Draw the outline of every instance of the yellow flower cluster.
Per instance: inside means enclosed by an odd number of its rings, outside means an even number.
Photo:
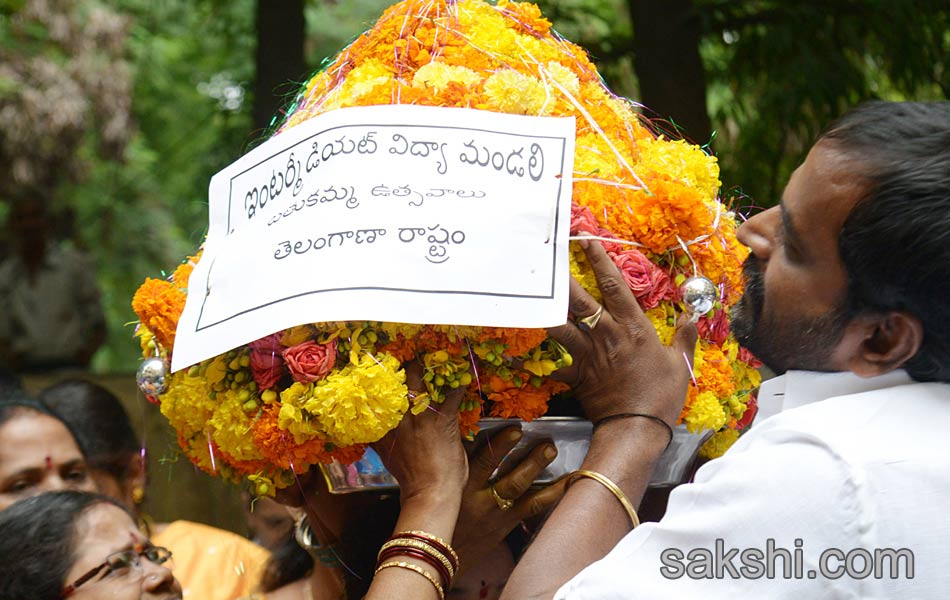
[[[366,355],[359,356],[359,362],[349,364],[302,390],[295,390],[292,399],[281,396],[282,402],[279,424],[293,433],[299,442],[313,437],[316,432],[339,446],[376,442],[397,425],[408,408],[408,400],[405,373],[396,359],[386,354],[379,354],[375,357]],[[303,415],[309,415],[312,421],[303,421]],[[301,385],[297,382],[291,389]]]
[[[290,128],[326,111],[352,106],[403,104],[470,108],[525,115],[574,116],[576,127],[571,234],[595,234],[622,269],[664,344],[671,342],[679,307],[676,286],[694,272],[710,278],[721,292],[715,312],[700,321],[702,335],[694,356],[694,383],[681,419],[692,430],[712,429],[734,432],[740,426],[749,396],[758,381],[751,356],[743,356],[728,332],[727,311],[741,293],[741,264],[747,251],[735,239],[735,219],[716,197],[720,186],[717,160],[696,145],[656,135],[650,123],[605,87],[585,51],[555,35],[535,4],[499,0],[495,5],[481,0],[404,0],[386,10],[378,22],[303,86],[280,129]],[[569,354],[543,331],[365,322],[309,324],[288,329],[171,376],[169,391],[160,398],[162,411],[177,430],[184,450],[202,468],[249,477],[258,490],[288,485],[292,475],[317,462],[358,457],[363,445],[380,439],[410,409],[402,363],[417,357],[423,365],[427,393],[413,399],[412,410],[423,410],[453,388],[465,389],[461,418],[464,435],[473,432],[482,412],[530,419],[544,413],[549,396],[564,389],[549,375],[572,362]],[[145,354],[173,352],[174,326],[184,304],[184,278],[166,282],[150,280],[138,292],[135,303]],[[596,281],[582,251],[572,243],[570,273],[599,299]],[[713,439],[723,448],[736,434],[724,433]]]

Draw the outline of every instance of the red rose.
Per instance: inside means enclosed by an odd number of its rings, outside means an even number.
[[[250,364],[252,375],[260,390],[273,388],[281,378],[284,371],[283,367],[284,363],[282,355],[283,348],[280,343],[281,333],[276,333],[247,344],[251,350],[250,359]]]
[[[320,379],[328,373],[335,365],[337,352],[337,344],[335,339],[325,344],[319,344],[312,340],[307,341],[284,350],[283,355],[291,375],[295,381],[302,383],[312,382]]]
[[[265,353],[281,353],[283,349],[280,342],[282,335],[281,333],[275,333],[249,343],[248,346],[254,351]]]
[[[673,298],[674,292],[669,277],[643,254],[637,250],[633,249],[610,254],[619,269],[625,281],[633,292],[643,310],[648,310],[657,306],[660,301]]]
[[[739,360],[747,364],[752,368],[757,369],[763,366],[763,363],[754,356],[749,350],[744,347],[740,347],[738,354],[738,360]]]
[[[279,352],[264,352],[252,350],[250,357],[250,364],[252,375],[260,390],[270,389],[274,387],[283,375],[284,369],[284,362],[282,356]]]
[[[700,318],[697,323],[697,327],[700,338],[709,340],[718,345],[720,345],[728,338],[730,331],[728,319],[724,310],[714,311],[712,319],[708,315]]]
[[[736,429],[740,430],[750,425],[752,422],[757,412],[757,398],[753,393],[747,402],[746,409],[741,419],[738,420],[736,424]]]

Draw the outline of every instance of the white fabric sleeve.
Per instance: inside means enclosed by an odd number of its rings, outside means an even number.
[[[860,539],[861,522],[853,475],[848,464],[822,441],[806,433],[772,430],[740,440],[726,455],[701,467],[693,483],[680,486],[671,494],[666,515],[659,523],[646,523],[626,536],[605,558],[591,565],[557,591],[558,600],[660,599],[815,598],[878,597],[872,592],[865,594],[861,590],[875,583],[845,577],[830,579],[822,576],[818,559],[823,551]],[[834,570],[841,565],[830,555],[825,566]]]

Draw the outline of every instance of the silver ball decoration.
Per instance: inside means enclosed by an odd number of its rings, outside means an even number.
[[[140,366],[136,374],[136,381],[139,388],[146,396],[155,397],[160,395],[167,390],[167,384],[166,379],[168,372],[168,368],[164,360],[158,357],[152,357],[145,360]]]
[[[681,286],[681,293],[684,302],[692,313],[697,316],[704,315],[712,310],[718,298],[718,291],[713,282],[706,278],[701,276],[693,276],[686,279]]]

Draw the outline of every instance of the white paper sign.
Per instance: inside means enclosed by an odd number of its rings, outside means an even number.
[[[216,175],[210,185],[210,226],[202,257],[189,282],[187,303],[176,333],[172,370],[177,370],[282,329],[303,323],[352,320],[523,327],[546,327],[563,323],[568,309],[568,240],[575,128],[573,118],[525,117],[468,109],[392,105],[341,109],[322,114],[267,141]]]

